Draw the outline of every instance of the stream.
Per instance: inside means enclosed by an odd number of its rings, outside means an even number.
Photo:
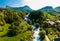
[[[34,29],[33,40],[34,41],[41,41],[39,33],[40,31],[39,32],[40,27],[36,27],[35,24],[35,22],[32,26]],[[29,20],[30,22],[30,19],[28,17],[30,13],[26,15],[25,20],[27,24]]]

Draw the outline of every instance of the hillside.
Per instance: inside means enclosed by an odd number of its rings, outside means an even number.
[[[48,6],[44,7],[38,10],[44,12],[48,12],[48,13],[53,15],[60,14],[60,9],[59,11],[60,8],[58,7],[54,8],[52,6]]]
[[[42,9],[36,11],[36,10],[31,11],[30,8],[27,6],[23,7],[20,7],[20,10],[18,7],[17,9],[13,8],[13,9],[10,7],[4,8],[0,8],[0,41],[33,41],[34,39],[39,40],[46,41],[47,39],[51,41],[52,41],[54,37],[60,37],[60,14],[57,12],[51,7],[49,7],[49,6]],[[29,9],[30,11],[28,12]],[[26,10],[27,10],[28,11],[26,11]],[[34,37],[33,38],[33,36],[34,36]],[[41,38],[40,39],[40,37],[41,37]],[[36,39],[37,38],[39,39]]]
[[[33,35],[33,31],[31,30],[33,30],[32,26],[27,24],[24,20],[25,16],[27,13],[28,12],[24,12],[20,11],[19,12],[14,10],[8,9],[0,8],[0,41],[27,41],[25,40],[30,41],[32,40],[32,37],[31,36]]]
[[[9,8],[13,10],[21,11],[25,11],[30,12],[34,10],[30,8],[30,7],[26,5],[22,7],[14,7],[6,6],[6,8]]]

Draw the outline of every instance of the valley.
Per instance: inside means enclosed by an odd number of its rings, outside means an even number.
[[[60,37],[60,13],[53,9],[52,9],[52,7],[47,7],[48,9],[45,9],[46,7],[42,9],[39,9],[39,10],[33,10],[28,7],[28,6],[21,7],[20,9],[19,8],[17,9],[17,8],[7,7],[7,8],[0,8],[0,41],[53,41],[54,40],[54,38],[59,38]],[[19,9],[19,10],[18,9]]]

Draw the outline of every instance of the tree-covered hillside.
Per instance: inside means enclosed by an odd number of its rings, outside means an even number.
[[[53,41],[53,38],[57,38],[60,37],[60,14],[52,15],[47,12],[43,11],[45,12],[37,11],[34,11],[30,12],[30,14],[28,18],[31,20],[27,23],[34,25],[32,24],[35,24],[36,27],[40,27],[40,36],[42,40],[43,41],[48,41],[46,37],[48,37],[50,41]]]
[[[60,37],[60,14],[53,15],[45,11],[38,11],[40,10],[30,12],[22,11],[11,10],[10,8],[0,8],[0,41],[34,41],[32,40],[36,37],[33,37],[34,33],[34,30],[38,28],[39,28],[39,32],[41,32],[39,34],[41,38],[42,41],[46,41],[46,36],[49,36],[47,37],[51,40],[49,41],[52,41],[54,37]],[[25,18],[28,13],[30,15],[26,18],[28,18],[27,21],[27,23],[25,19]],[[36,27],[38,27],[34,29],[32,26],[34,25]],[[29,20],[28,21],[28,19],[29,19]],[[40,39],[40,38],[39,37],[39,39]]]
[[[32,29],[33,31],[33,29],[31,25],[27,24],[24,20],[25,16],[27,13],[28,12],[17,11],[8,9],[0,8],[0,41],[31,41],[32,39],[31,35],[32,37],[33,33]]]

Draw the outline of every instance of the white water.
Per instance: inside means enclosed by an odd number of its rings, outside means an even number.
[[[34,30],[35,28],[34,33],[33,38],[34,36],[33,41],[40,41],[39,31],[40,33],[39,28],[36,29],[35,27]]]
[[[33,41],[40,41],[39,30],[39,26],[37,29],[37,27],[33,25],[34,30]],[[29,13],[27,16],[26,14],[25,21],[27,22],[31,19],[28,19]]]

